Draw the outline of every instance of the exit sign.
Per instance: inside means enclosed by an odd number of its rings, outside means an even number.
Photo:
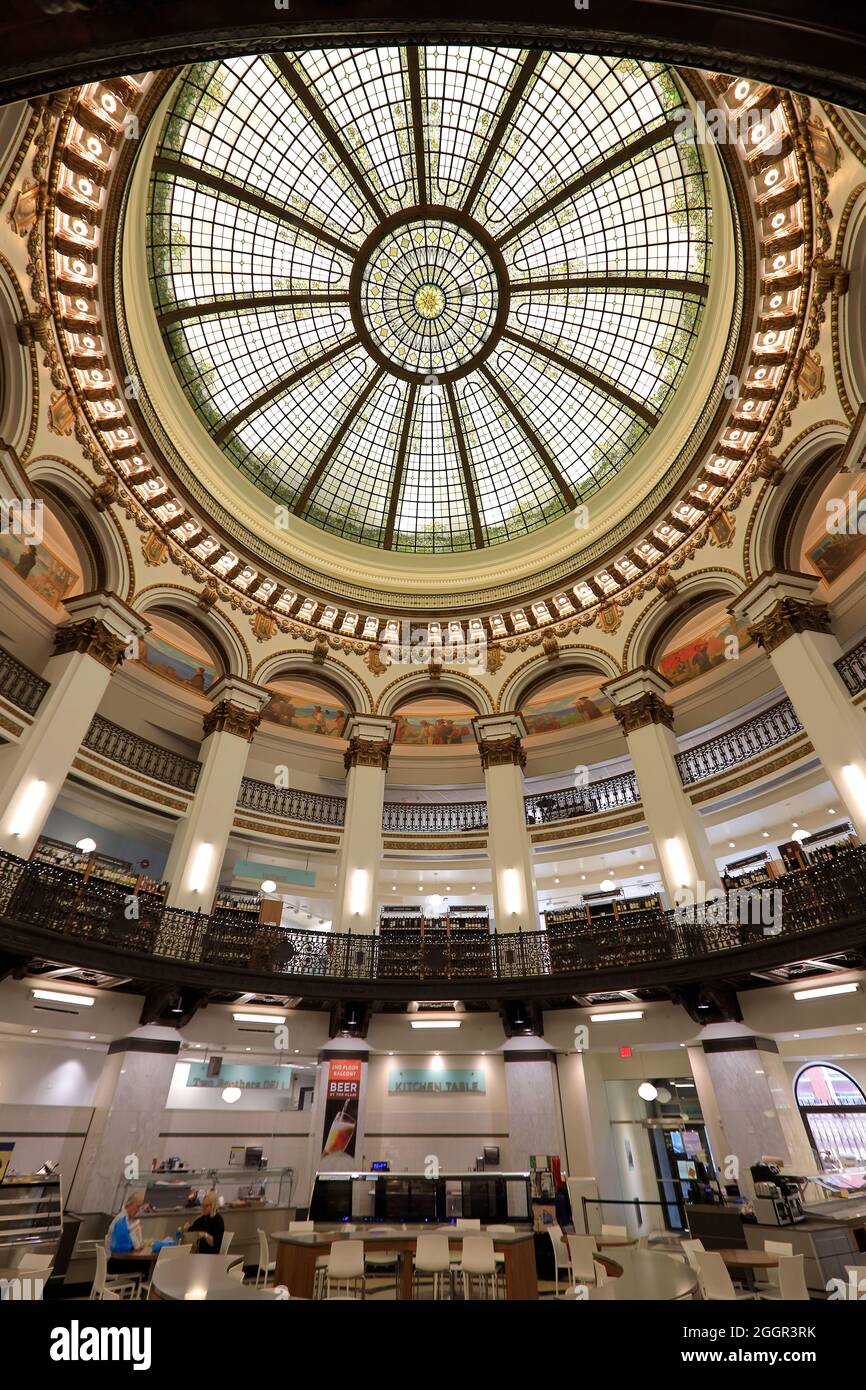
[[[619,1054],[621,1058],[630,1058],[632,1055],[632,1051],[631,1047],[627,1045],[624,1045],[619,1047]]]

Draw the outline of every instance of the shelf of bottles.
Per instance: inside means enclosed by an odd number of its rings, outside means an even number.
[[[722,886],[728,890],[740,890],[755,889],[770,886],[778,875],[778,870],[769,850],[764,850],[725,864],[721,876]]]
[[[587,955],[599,966],[617,964],[626,948],[630,959],[643,960],[658,959],[659,950],[666,950],[660,896],[656,893],[626,898],[622,889],[586,894],[574,905],[544,912],[550,970],[586,969]]]
[[[493,962],[489,915],[486,910],[475,907],[452,907],[439,916],[426,915],[420,905],[384,909],[380,915],[377,960],[379,977],[399,978],[412,977],[467,977],[490,974]]]

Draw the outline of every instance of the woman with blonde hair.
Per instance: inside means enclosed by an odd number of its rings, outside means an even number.
[[[218,1199],[216,1190],[209,1190],[202,1199],[202,1214],[192,1224],[186,1223],[184,1230],[197,1235],[196,1254],[219,1254],[225,1229],[223,1220],[218,1208]]]

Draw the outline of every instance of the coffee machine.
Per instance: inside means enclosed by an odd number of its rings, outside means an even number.
[[[798,1180],[782,1174],[778,1165],[766,1162],[762,1162],[751,1166],[750,1170],[755,1194],[753,1205],[758,1222],[767,1225],[790,1225],[805,1219],[800,1198]]]

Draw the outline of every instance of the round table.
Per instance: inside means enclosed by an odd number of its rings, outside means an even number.
[[[173,1301],[193,1301],[210,1300],[231,1301],[256,1299],[273,1301],[280,1297],[274,1288],[263,1289],[243,1284],[228,1275],[228,1269],[239,1261],[240,1256],[222,1255],[190,1255],[162,1261],[155,1267],[151,1282],[151,1297]]]
[[[638,1237],[629,1235],[623,1236],[612,1234],[600,1234],[595,1236],[596,1245],[598,1249],[630,1247],[636,1246],[638,1242]]]
[[[621,1249],[616,1262],[622,1269],[622,1274],[598,1288],[588,1285],[588,1301],[669,1301],[692,1298],[697,1288],[697,1275],[688,1264],[663,1253],[639,1249]],[[572,1289],[560,1297],[567,1300],[585,1301]]]
[[[715,1252],[721,1256],[727,1268],[733,1271],[763,1269],[777,1266],[779,1262],[778,1254],[763,1250],[738,1248],[736,1249],[720,1249]]]

